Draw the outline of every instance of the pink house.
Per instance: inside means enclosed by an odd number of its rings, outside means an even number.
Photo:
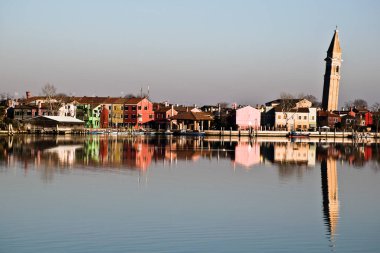
[[[246,106],[236,110],[236,124],[238,128],[238,129],[245,130],[250,128],[258,130],[260,126],[261,112],[257,109],[256,109],[251,106]]]
[[[235,156],[234,165],[239,165],[244,167],[248,169],[254,165],[259,164],[260,162],[260,145],[257,143],[253,143],[252,145],[249,143],[245,143],[239,142],[237,146],[235,148]]]

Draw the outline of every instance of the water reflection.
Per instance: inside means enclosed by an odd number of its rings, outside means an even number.
[[[336,234],[337,226],[339,218],[339,211],[338,188],[338,180],[337,165],[337,161],[330,157],[329,157],[321,161],[321,180],[322,190],[323,208],[323,212],[326,226],[327,224],[328,234],[331,242],[334,243],[334,237]]]
[[[69,167],[90,168],[108,168],[129,169],[143,171],[148,170],[152,163],[164,162],[165,166],[170,166],[181,161],[197,161],[201,158],[212,160],[229,160],[233,168],[241,167],[246,169],[250,169],[261,164],[270,163],[278,166],[280,175],[285,178],[294,175],[301,176],[304,170],[315,167],[316,162],[329,164],[329,160],[346,162],[350,165],[360,168],[368,162],[373,162],[373,167],[377,169],[380,162],[379,144],[358,144],[320,143],[286,142],[288,141],[273,142],[245,139],[230,141],[197,138],[171,137],[163,137],[151,138],[147,137],[129,138],[119,138],[103,136],[72,137],[68,136],[47,136],[43,137],[31,136],[21,136],[17,137],[0,137],[0,162],[7,167],[11,167],[20,162],[25,169],[31,166],[61,168]]]
[[[337,164],[343,164],[357,168],[361,168],[369,162],[375,170],[379,171],[380,158],[379,143],[361,144],[306,142],[288,142],[285,138],[278,141],[266,141],[258,139],[247,139],[225,140],[201,138],[167,137],[146,137],[126,138],[103,136],[72,137],[68,136],[15,136],[17,137],[0,137],[0,172],[7,168],[22,167],[27,174],[30,168],[40,170],[44,181],[51,181],[56,172],[64,173],[71,169],[137,171],[139,175],[147,172],[152,165],[175,166],[182,162],[196,163],[201,160],[224,161],[231,164],[231,168],[249,170],[254,173],[254,168],[268,164],[276,167],[280,180],[286,180],[293,177],[302,177],[305,171],[320,167],[322,200],[322,213],[328,237],[334,247],[339,227],[340,204],[338,190],[338,173]]]

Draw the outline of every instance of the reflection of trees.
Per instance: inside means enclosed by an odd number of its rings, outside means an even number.
[[[341,144],[327,144],[279,142],[253,142],[249,140],[224,141],[223,139],[213,139],[174,137],[132,137],[116,138],[109,136],[41,136],[25,135],[27,136],[4,137],[0,139],[0,163],[11,166],[17,163],[26,170],[31,166],[38,168],[50,168],[46,173],[73,166],[85,169],[103,169],[108,168],[140,170],[145,171],[150,167],[152,162],[156,163],[163,161],[165,166],[170,166],[182,161],[196,161],[200,159],[216,160],[223,159],[231,161],[233,165],[240,165],[247,168],[252,167],[259,163],[269,162],[278,166],[280,177],[302,176],[305,170],[315,165],[315,161],[321,161],[328,158],[345,161],[351,165],[359,168],[365,165],[368,161],[372,161],[374,169],[379,169],[380,160],[379,149],[379,144],[357,144],[353,145]]]
[[[350,145],[344,144],[329,144],[319,145],[317,148],[317,159],[320,161],[329,157],[346,162],[352,166],[359,168],[364,167],[367,162],[372,160],[375,164],[379,164],[379,144],[375,143],[376,144],[354,144]]]

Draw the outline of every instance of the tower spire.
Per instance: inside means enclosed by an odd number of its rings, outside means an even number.
[[[325,59],[326,63],[326,67],[324,79],[324,83],[322,101],[322,106],[325,111],[333,111],[338,109],[339,81],[340,83],[340,69],[342,60],[341,59],[342,50],[341,50],[337,27],[335,31],[327,52],[327,56]]]

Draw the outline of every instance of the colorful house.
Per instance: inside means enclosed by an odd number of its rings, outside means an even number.
[[[108,102],[111,103],[108,105],[109,113],[109,127],[116,128],[125,126],[124,125],[124,103],[128,100],[125,98],[110,98]]]
[[[125,101],[124,106],[124,126],[128,127],[132,127],[136,129],[144,127],[149,127],[151,122],[153,122],[154,118],[153,103],[149,99],[145,97],[139,98],[130,98]]]
[[[178,114],[178,113],[174,108],[174,106],[169,106],[171,107],[160,107],[156,110],[154,112],[154,120],[156,127],[158,130],[162,130],[169,129],[170,127],[171,117]]]
[[[236,110],[235,115],[235,123],[238,129],[245,130],[250,129],[254,129],[256,130],[260,128],[261,120],[261,113],[258,109],[254,108],[251,106],[246,106]]]
[[[88,128],[99,128],[100,126],[100,115],[104,105],[108,98],[109,97],[83,97],[78,99],[77,110],[77,118],[83,120],[85,123],[85,127]]]

